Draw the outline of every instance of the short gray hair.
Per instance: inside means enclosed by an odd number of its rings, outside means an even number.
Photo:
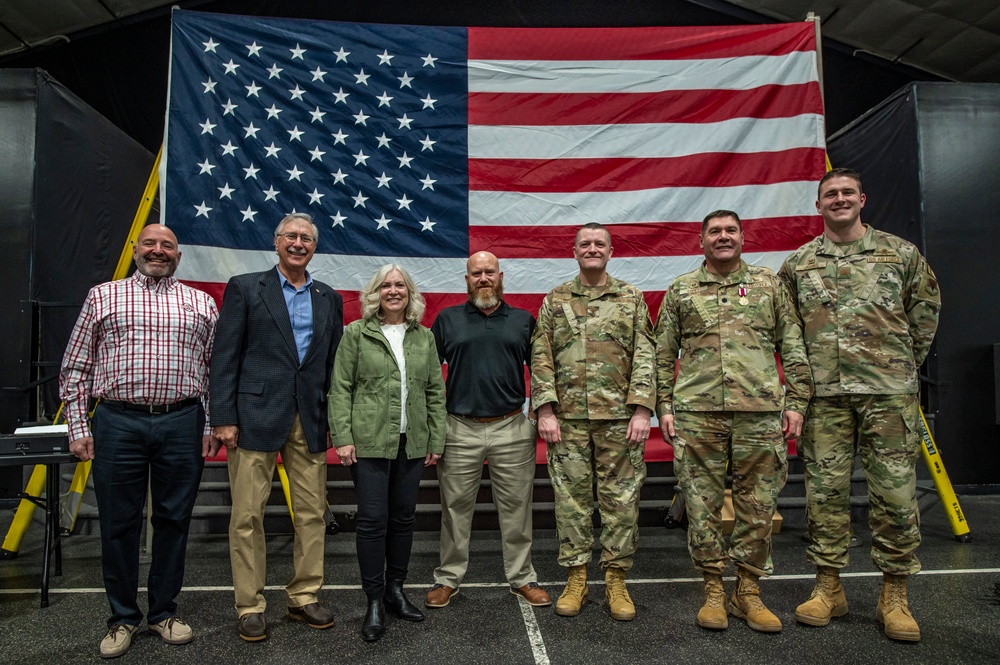
[[[312,229],[313,236],[318,242],[318,237],[319,233],[317,225],[313,221],[312,217],[306,213],[299,213],[295,212],[287,215],[280,221],[274,231],[274,236],[276,239],[282,231],[283,227],[288,223],[295,220],[302,221],[309,223]]]
[[[426,304],[424,299],[417,289],[409,273],[397,264],[386,264],[379,268],[369,282],[362,290],[359,297],[362,307],[362,318],[366,320],[373,319],[381,320],[380,304],[380,286],[391,272],[398,271],[402,277],[408,292],[408,301],[405,313],[405,320],[411,327],[420,323],[426,309]]]

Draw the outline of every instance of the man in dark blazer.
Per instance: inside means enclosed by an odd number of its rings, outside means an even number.
[[[317,629],[333,626],[333,614],[318,603],[317,594],[323,583],[326,494],[326,451],[330,444],[326,413],[326,399],[335,353],[343,331],[343,305],[341,296],[328,285],[313,280],[306,269],[315,251],[319,231],[308,215],[293,212],[280,222],[273,236],[279,264],[271,270],[232,277],[225,290],[210,368],[210,417],[214,435],[227,447],[232,503],[230,546],[239,635],[246,641],[259,641],[268,638],[264,598],[266,551],[263,517],[279,452],[287,473],[295,524],[294,577],[287,587],[289,617]]]

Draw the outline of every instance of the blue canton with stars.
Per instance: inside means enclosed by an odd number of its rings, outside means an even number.
[[[348,255],[466,257],[469,249],[468,223],[466,30],[459,28],[357,24],[270,19],[175,11],[173,21],[170,90],[166,144],[165,220],[182,243],[252,250],[273,249],[273,230],[283,216],[292,211],[309,213],[321,230],[317,252]]]

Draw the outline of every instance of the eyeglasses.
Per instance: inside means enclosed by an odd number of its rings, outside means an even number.
[[[276,234],[292,244],[298,239],[304,244],[309,245],[316,243],[316,238],[310,235],[293,233],[281,233]]]

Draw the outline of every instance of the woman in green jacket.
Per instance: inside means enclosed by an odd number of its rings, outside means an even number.
[[[361,293],[362,318],[347,326],[336,356],[328,400],[328,415],[331,433],[341,462],[350,468],[357,492],[357,548],[363,588],[369,600],[361,634],[365,641],[379,640],[384,630],[384,610],[408,621],[423,621],[424,615],[402,593],[410,556],[417,494],[423,467],[433,464],[444,450],[446,423],[445,398],[441,367],[432,332],[419,324],[426,306],[407,271],[392,263],[379,269]]]

